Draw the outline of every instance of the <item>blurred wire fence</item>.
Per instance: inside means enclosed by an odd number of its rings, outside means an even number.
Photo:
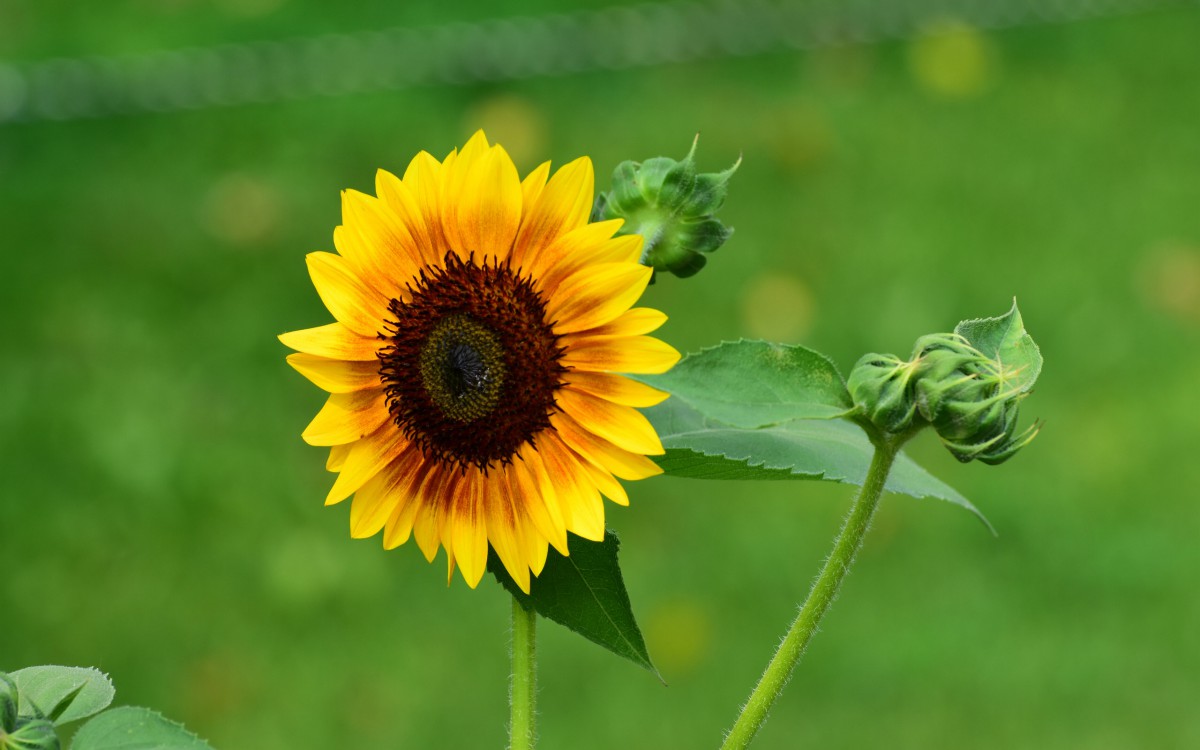
[[[23,64],[0,63],[0,122],[74,119],[181,110],[405,88],[527,78],[882,41],[920,35],[933,20],[952,19],[983,29],[1065,22],[1196,4],[1196,0],[818,0],[810,2],[770,0],[726,0],[715,2],[650,3],[592,11],[239,44],[229,44],[123,56],[62,58]]]

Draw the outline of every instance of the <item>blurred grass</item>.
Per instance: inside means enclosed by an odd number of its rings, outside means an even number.
[[[718,169],[745,153],[724,216],[739,232],[696,280],[655,284],[646,300],[673,316],[662,335],[684,351],[740,335],[772,335],[813,345],[847,369],[864,350],[906,352],[917,335],[1006,310],[1014,293],[1048,364],[1026,412],[1048,424],[1033,446],[1004,467],[959,466],[927,435],[911,452],[974,500],[1001,530],[995,540],[953,507],[896,497],[886,502],[857,569],[755,747],[1198,747],[1200,674],[1196,433],[1200,410],[1200,139],[1200,61],[1194,55],[1200,12],[1183,10],[962,38],[937,50],[912,42],[459,88],[435,88],[181,114],[0,127],[0,226],[8,282],[0,301],[8,327],[0,345],[0,446],[6,483],[0,510],[0,666],[92,663],[114,674],[121,702],[157,706],[224,748],[363,747],[498,747],[504,744],[507,602],[496,585],[443,587],[443,560],[428,567],[410,544],[393,553],[347,538],[347,507],[323,509],[323,456],[297,438],[322,397],[286,365],[274,334],[328,320],[304,274],[303,253],[330,247],[340,187],[370,190],[377,166],[398,170],[421,147],[444,154],[480,125],[512,149],[521,169],[591,154],[602,186],[618,160],[683,152],[699,130],[701,167]],[[541,630],[541,744],[569,748],[715,747],[804,594],[850,497],[848,488],[815,484],[706,484],[662,478],[635,486],[631,510],[609,507],[635,606],[670,687],[547,623]],[[356,17],[298,2],[255,16],[242,5],[176,2],[45,8],[31,3],[0,5],[0,55],[23,59],[486,17],[491,7],[370,4]],[[938,61],[975,70],[966,80],[927,73]]]

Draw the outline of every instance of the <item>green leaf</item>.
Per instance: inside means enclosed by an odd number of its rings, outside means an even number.
[[[20,693],[20,712],[24,715],[38,715],[51,720],[58,726],[90,716],[104,709],[112,702],[115,692],[112,682],[100,671],[92,668],[53,666],[35,666],[13,672],[11,676],[16,683]]]
[[[861,427],[844,420],[796,420],[757,429],[744,429],[708,418],[682,400],[672,397],[660,405],[644,410],[660,437],[666,452],[664,456],[653,457],[668,475],[705,479],[776,480],[785,479],[817,479],[863,485],[874,449]],[[937,498],[971,511],[991,530],[991,525],[979,510],[958,492],[927,472],[901,452],[888,478],[886,490],[919,498]]]
[[[179,724],[171,721],[149,709],[137,707],[119,707],[105,712],[91,719],[79,729],[71,745],[71,750],[212,750],[209,745]]]
[[[854,408],[844,381],[833,363],[823,355],[803,346],[778,344],[761,341],[742,340],[737,342],[728,342],[688,355],[665,374],[630,376],[672,394],[670,401],[684,401],[704,415],[736,427],[756,428],[797,419],[830,419],[845,415]]]
[[[1003,316],[963,321],[956,326],[955,333],[963,336],[980,352],[1000,363],[1003,376],[1007,385],[1019,392],[1026,392],[1032,388],[1042,369],[1043,359],[1038,347],[1024,327],[1015,298],[1011,310]]]
[[[613,532],[607,531],[603,542],[593,542],[570,534],[568,543],[570,555],[565,557],[551,548],[545,565],[540,575],[531,580],[530,593],[525,595],[507,573],[498,557],[490,549],[487,568],[506,589],[525,607],[576,632],[585,638],[643,667],[662,679],[651,661],[641,632],[634,617],[618,563],[619,540]]]

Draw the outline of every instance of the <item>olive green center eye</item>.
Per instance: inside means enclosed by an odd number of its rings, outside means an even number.
[[[446,418],[459,422],[470,422],[488,415],[496,408],[501,396],[506,376],[503,347],[497,334],[482,324],[465,315],[458,314],[445,317],[434,326],[420,351],[419,369],[424,387],[430,399],[442,412]]]

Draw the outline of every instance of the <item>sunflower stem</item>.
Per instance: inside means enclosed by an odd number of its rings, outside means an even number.
[[[724,742],[721,750],[742,750],[749,746],[764,722],[771,708],[782,692],[826,612],[836,597],[868,530],[895,458],[902,444],[912,433],[900,435],[879,435],[869,430],[875,450],[865,481],[824,565],[806,600]]]
[[[512,604],[512,671],[510,691],[510,750],[533,750],[535,743],[536,661],[536,613],[531,609],[526,609],[514,596]]]

